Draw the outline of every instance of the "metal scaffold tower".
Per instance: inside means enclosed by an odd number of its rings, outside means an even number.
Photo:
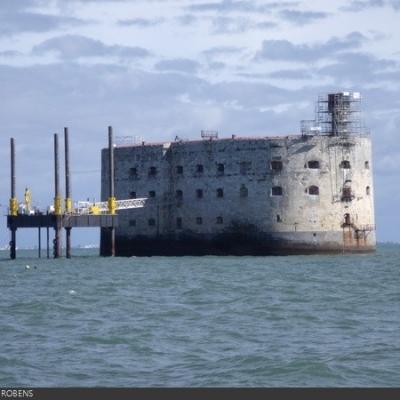
[[[320,95],[316,104],[314,120],[305,120],[301,121],[301,131],[302,135],[314,135],[319,134],[333,136],[339,136],[344,137],[352,135],[358,135],[362,133],[364,129],[361,118],[361,96],[359,92],[354,92],[344,91],[342,92]]]

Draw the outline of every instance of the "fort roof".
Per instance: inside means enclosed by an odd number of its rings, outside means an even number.
[[[277,140],[294,139],[304,137],[304,135],[298,134],[291,135],[269,136],[241,136],[233,135],[230,137],[223,138],[203,139],[181,139],[173,141],[159,142],[145,142],[147,141],[135,142],[133,136],[129,137],[125,136],[119,141],[117,136],[115,146],[119,148],[120,147],[140,147],[144,146],[148,147],[153,146],[163,146],[168,147],[172,145],[186,144],[205,143],[214,142],[241,141],[266,141]]]

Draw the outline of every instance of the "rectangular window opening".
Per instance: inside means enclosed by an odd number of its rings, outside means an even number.
[[[271,170],[277,172],[277,171],[281,171],[283,168],[283,166],[282,161],[271,161],[270,167],[271,165]]]
[[[157,175],[157,168],[153,166],[152,165],[149,169],[149,176],[153,177]]]
[[[156,222],[154,218],[150,218],[148,221],[148,225],[153,227],[154,226],[156,225]]]

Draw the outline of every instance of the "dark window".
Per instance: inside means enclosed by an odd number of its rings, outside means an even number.
[[[216,192],[218,198],[222,198],[224,197],[224,193],[222,188],[218,188]]]
[[[312,160],[314,161],[309,161],[308,164],[308,168],[311,169],[319,169],[320,167],[319,161],[316,161]]]
[[[156,176],[157,174],[157,168],[153,166],[149,168],[149,176]]]
[[[340,163],[340,167],[344,169],[349,169],[351,168],[350,161],[346,160],[344,160]]]
[[[311,195],[319,195],[319,187],[317,186],[310,186],[308,190],[308,193]]]
[[[223,224],[223,217],[222,216],[218,216],[216,219],[216,223],[219,224]]]
[[[156,196],[156,192],[154,191],[149,191],[148,195],[149,193],[149,198],[155,198]]]
[[[182,190],[177,190],[176,193],[176,197],[178,200],[182,200],[183,198],[183,194]]]
[[[241,162],[240,163],[240,173],[243,175],[245,175],[249,173],[251,169],[252,163],[249,161],[243,161]]]
[[[196,193],[197,198],[203,198],[203,191],[202,189],[198,189],[197,188]]]
[[[137,175],[137,168],[135,167],[133,167],[129,169],[129,173],[131,177],[136,177]]]
[[[134,191],[130,192],[130,198],[132,199],[136,199],[137,197],[136,193],[137,192]]]
[[[156,224],[156,222],[154,218],[150,218],[148,221],[148,225],[151,226],[155,226]]]
[[[271,161],[271,169],[274,171],[281,171],[283,167],[282,161]]]
[[[176,167],[176,173],[179,174],[183,174],[183,166],[180,165]]]
[[[369,169],[369,161],[365,161],[364,166],[365,164],[365,169]]]
[[[351,201],[353,197],[353,196],[352,192],[351,187],[346,187],[345,185],[342,190],[342,201]]]
[[[350,215],[351,214],[348,213],[344,214],[344,224],[347,225],[351,225],[351,220]]]
[[[244,185],[242,185],[240,189],[240,197],[243,198],[248,197],[248,190],[246,186]]]
[[[199,164],[196,166],[196,172],[199,173],[203,173],[204,169],[203,165]]]
[[[370,195],[370,186],[367,186],[366,189],[366,195]]]
[[[276,216],[276,221],[278,222],[282,222],[281,216],[278,214]]]
[[[272,186],[272,192],[271,192],[273,196],[282,196],[283,194],[283,192],[282,187],[278,186],[274,186],[273,188]]]
[[[217,171],[218,175],[223,175],[224,173],[224,164],[220,163],[218,164],[217,165]]]
[[[176,218],[176,227],[179,229],[183,228],[182,227],[182,219],[183,218],[180,217]]]
[[[134,227],[136,226],[136,220],[132,219],[130,220],[129,221],[129,226]]]
[[[196,224],[201,225],[203,222],[202,217],[197,217],[196,220]]]

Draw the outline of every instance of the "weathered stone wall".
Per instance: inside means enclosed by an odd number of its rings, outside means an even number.
[[[156,145],[143,145],[115,148],[115,186],[117,199],[149,197],[146,208],[120,211],[120,227],[116,230],[117,250],[120,254],[175,254],[242,253],[249,254],[333,251],[372,251],[375,246],[374,215],[371,149],[370,137],[366,136],[334,137],[329,136],[291,136],[271,138],[243,138],[178,142]],[[107,150],[103,150],[102,165],[102,199],[107,199]],[[246,250],[236,251],[244,246]]]

